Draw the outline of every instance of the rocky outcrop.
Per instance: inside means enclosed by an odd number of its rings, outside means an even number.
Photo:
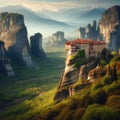
[[[27,36],[27,30],[24,24],[24,19],[23,15],[22,15],[15,13],[9,13],[5,12],[7,13],[1,13],[0,16],[0,39],[5,43],[5,47],[7,51],[8,55],[11,59],[12,60],[17,61],[17,64],[21,64],[24,65],[29,66],[29,67],[33,65],[32,60],[30,54],[30,49]]]
[[[80,59],[72,60],[72,61],[71,63],[71,58],[74,56],[68,55],[67,54],[66,60],[66,64],[64,72],[61,77],[61,78],[58,88],[57,92],[56,92],[54,100],[57,101],[59,101],[65,98],[67,97],[65,96],[70,96],[74,94],[75,92],[76,91],[77,91],[85,87],[86,85],[87,84],[82,85],[84,84],[79,84],[81,85],[77,86],[72,85],[78,81],[78,80],[87,79],[87,75],[91,69],[95,68],[97,66],[98,62],[97,58],[91,58],[93,59],[89,60],[89,57],[87,61],[88,61],[87,63],[83,63],[83,65],[78,66],[80,67],[76,66],[75,67],[75,63],[79,61],[80,61]],[[82,58],[81,59],[83,62]],[[65,90],[65,94],[64,92]],[[77,54],[76,55],[77,57]]]
[[[69,87],[69,96],[71,96],[75,94],[77,92],[81,90],[90,84],[85,84],[84,83],[75,85],[74,84]]]
[[[105,42],[106,40],[107,46],[110,50],[113,50],[118,51],[118,50],[120,47],[120,33],[119,35],[120,31],[120,11],[119,13],[120,9],[120,6],[116,6],[112,7],[105,11],[103,15],[102,16],[102,17],[99,22],[99,26],[100,32],[101,34],[102,32]]]
[[[69,54],[69,50],[67,49],[66,63],[64,73],[62,74],[60,82],[54,99],[58,102],[63,99],[67,97],[65,96],[70,96],[75,94],[75,92],[76,92],[91,84],[92,80],[93,80],[94,83],[94,79],[99,78],[97,77],[104,76],[106,73],[106,69],[105,71],[102,67],[98,67],[99,63],[100,65],[100,60],[106,60],[104,61],[109,62],[113,57],[108,49],[104,48],[105,49],[101,48],[101,51],[99,55],[97,56],[94,55],[94,54],[91,56],[87,55],[86,57],[85,52],[87,52],[82,49],[78,50],[80,51],[75,50],[77,51],[73,54]],[[69,48],[71,47],[73,46],[69,46]],[[77,44],[76,40],[74,43],[76,42]],[[79,80],[80,82],[80,83],[78,82]],[[66,91],[65,92],[65,93],[62,92]],[[75,47],[75,44],[74,45]]]
[[[85,27],[80,27],[78,31],[79,33],[79,38],[82,39],[87,39],[100,40],[104,40],[107,44],[106,43],[107,48],[111,50],[118,51],[118,50],[120,47],[120,33],[119,35],[120,31],[120,6],[114,6],[110,8],[103,13],[102,17],[99,22],[98,26],[97,28],[97,24],[95,20],[93,23],[93,25],[89,24]]]
[[[71,67],[71,69],[70,67],[68,71],[67,69],[67,71],[63,73],[63,75],[61,79],[61,81],[58,88],[59,89],[63,88],[72,84],[76,82],[79,78],[79,69],[77,69],[73,67]]]
[[[41,59],[45,59],[46,57],[46,55],[42,47],[42,35],[40,33],[36,33],[35,35],[30,37],[31,53],[32,55]]]
[[[4,42],[0,41],[0,72],[2,72],[8,76],[9,77],[14,77],[15,75],[12,67],[10,63],[10,59],[8,58],[7,53],[4,47]]]
[[[104,76],[106,74],[106,70],[99,66],[97,66],[97,67],[89,71],[88,76],[88,80],[92,82],[97,78]]]
[[[48,45],[52,46],[53,47],[64,47],[64,44],[66,41],[64,37],[64,32],[60,31],[55,32],[57,33],[52,34],[52,36],[50,38]]]
[[[58,89],[54,97],[54,100],[57,102],[59,102],[64,99],[68,97],[69,96],[69,92],[68,88],[61,88],[63,89]]]
[[[78,31],[79,39],[88,39],[99,40],[103,40],[102,34],[99,33],[99,28],[97,28],[97,23],[94,19],[93,24],[94,25],[89,24],[85,27],[80,27]]]

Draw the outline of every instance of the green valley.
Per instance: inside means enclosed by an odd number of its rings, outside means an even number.
[[[0,118],[3,120],[14,120],[29,119],[33,118],[41,113],[44,109],[53,104],[53,98],[62,73],[64,68],[65,54],[65,53],[64,49],[57,48],[53,50],[51,49],[46,48],[45,50],[48,58],[46,60],[42,61],[37,58],[35,58],[35,61],[37,61],[39,68],[40,69],[30,69],[23,67],[18,66],[14,68],[16,72],[16,77],[14,78],[8,78],[1,74],[0,77],[0,85],[1,83],[0,92]]]

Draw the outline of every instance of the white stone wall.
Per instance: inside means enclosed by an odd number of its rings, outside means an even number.
[[[106,44],[93,44],[93,46],[90,44],[78,44],[80,45],[76,44],[76,46],[67,45],[65,46],[67,51],[68,51],[67,54],[68,56],[76,54],[78,51],[84,49],[85,51],[85,55],[86,57],[93,56],[98,57],[98,53],[101,53],[102,51],[106,46]],[[75,49],[77,45],[78,49],[76,49],[76,52],[73,52]]]

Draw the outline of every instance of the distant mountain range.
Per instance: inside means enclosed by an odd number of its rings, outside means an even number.
[[[23,14],[25,19],[25,24],[27,27],[30,34],[34,34],[34,32],[38,32],[47,33],[50,31],[50,32],[53,31],[53,32],[57,30],[57,29],[70,28],[71,26],[63,22],[58,21],[53,19],[50,19],[45,16],[42,14],[36,15],[38,14],[33,11],[29,9],[22,6],[6,6],[8,7],[4,7],[0,8],[0,11],[3,12],[10,12]]]
[[[88,10],[81,8],[79,8],[63,9],[56,12],[49,11],[45,10],[37,12],[31,10],[31,9],[23,7],[24,6],[8,6],[6,7],[2,7],[0,8],[0,12],[10,12],[23,14],[25,19],[25,25],[27,26],[28,30],[29,36],[35,33],[36,32],[40,32],[42,33],[44,37],[50,36],[53,33],[59,30],[64,31],[67,36],[69,36],[69,34],[73,32],[74,34],[75,35],[76,35],[75,31],[79,28],[79,26],[87,24],[95,19],[97,20],[100,19],[100,18],[102,14],[105,10],[104,8],[98,8],[92,9],[88,11]]]
[[[97,22],[100,18],[102,14],[106,9],[102,8],[97,8],[89,9],[83,8],[77,7],[79,8],[75,8],[63,9],[56,12],[44,10],[43,11],[38,13],[39,14],[41,13],[52,19],[61,20],[68,23],[74,23],[74,25],[83,24],[81,25],[88,24],[88,22],[92,22],[93,20],[97,20]]]

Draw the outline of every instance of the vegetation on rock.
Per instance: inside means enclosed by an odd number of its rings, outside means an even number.
[[[73,61],[74,66],[78,68],[82,65],[88,62],[87,61],[87,60],[85,56],[85,50],[83,49],[84,50],[80,50],[76,53],[78,54],[76,54],[71,57],[71,61]]]
[[[120,94],[120,66],[118,69],[119,63],[120,65],[119,55],[115,55],[115,57],[105,66],[100,68],[105,69],[109,68],[111,71],[108,72],[107,71],[105,76],[96,78],[96,79],[93,83],[89,84],[89,81],[84,79],[85,83],[88,84],[87,86],[81,89],[74,95],[70,97],[68,97],[64,100],[59,103],[55,104],[50,110],[46,110],[42,116],[43,120],[62,120],[60,119],[67,120],[97,120],[95,119],[104,120],[108,120],[106,119],[115,120],[119,120],[120,118],[119,112],[120,112],[119,102]],[[83,80],[80,80],[74,84],[72,85],[76,86],[84,83]],[[49,116],[53,115],[52,116],[52,117]]]

